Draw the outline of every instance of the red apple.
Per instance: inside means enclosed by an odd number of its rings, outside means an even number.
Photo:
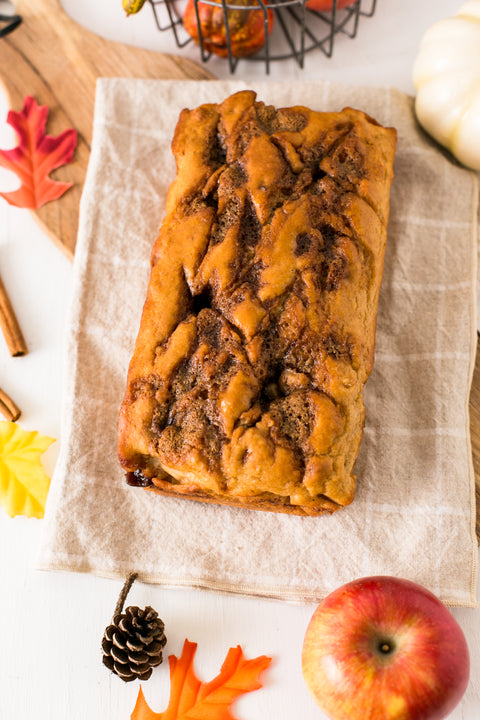
[[[306,5],[309,9],[317,11],[331,11],[333,7],[333,0],[307,0]],[[337,0],[336,9],[341,9],[353,4],[357,0]]]
[[[411,581],[387,576],[378,576],[358,579],[339,588],[324,599],[314,612],[305,635],[302,657],[302,666],[305,682],[316,702],[331,720],[440,720],[450,713],[464,694],[468,682],[470,665],[468,647],[462,630],[450,612],[430,591]]]

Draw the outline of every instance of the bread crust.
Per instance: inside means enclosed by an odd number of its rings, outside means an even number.
[[[361,393],[373,366],[377,307],[383,268],[396,133],[358,110],[347,108],[337,113],[319,113],[302,106],[276,109],[259,102],[252,91],[241,91],[219,103],[181,112],[172,143],[178,173],[168,192],[165,218],[152,251],[150,281],[120,414],[118,453],[130,483],[147,486],[156,493],[239,507],[303,515],[330,513],[350,503],[354,496],[355,478],[353,470],[361,442],[365,412]]]

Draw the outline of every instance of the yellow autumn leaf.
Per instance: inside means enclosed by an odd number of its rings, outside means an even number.
[[[22,515],[39,518],[43,517],[50,481],[41,464],[40,457],[55,440],[34,431],[25,431],[17,423],[0,421],[0,503],[10,516]]]

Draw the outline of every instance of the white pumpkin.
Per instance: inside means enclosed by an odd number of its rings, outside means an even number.
[[[413,79],[417,93],[415,107],[417,118],[426,131],[449,150],[462,164],[480,171],[480,0],[470,0],[461,6],[456,16],[439,21],[429,28],[423,37],[413,69]]]

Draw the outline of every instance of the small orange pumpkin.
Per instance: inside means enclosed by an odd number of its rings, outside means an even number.
[[[260,5],[258,9],[245,9],[249,6],[260,4],[255,0],[228,0],[226,10],[231,50],[234,57],[246,57],[254,54],[260,50],[265,43],[265,14]],[[214,0],[216,4],[208,4],[199,0],[197,4],[199,20],[198,24],[195,6],[195,0],[188,0],[183,16],[183,24],[186,30],[195,41],[200,44],[200,32],[204,49],[221,57],[228,57],[228,41],[226,29],[224,10],[221,0]],[[271,31],[274,19],[272,10],[268,9],[266,14],[268,35]],[[235,8],[230,7],[235,4]]]

